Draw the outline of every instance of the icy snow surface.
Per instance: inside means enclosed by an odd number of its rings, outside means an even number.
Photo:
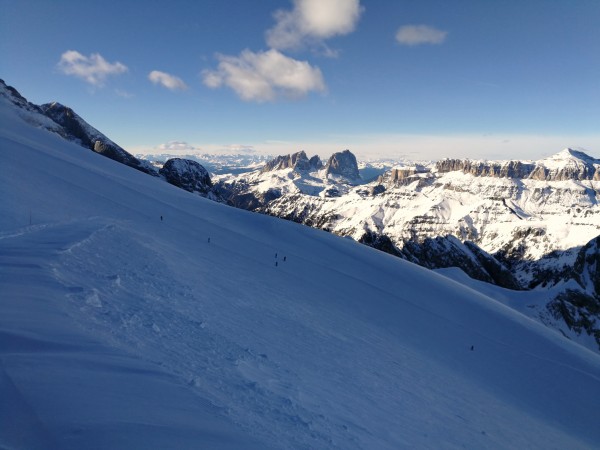
[[[227,207],[195,196],[26,124],[4,103],[0,108],[0,199],[0,447],[36,449],[225,448],[593,448],[599,441],[600,357],[484,295],[437,274],[346,239],[284,221]]]

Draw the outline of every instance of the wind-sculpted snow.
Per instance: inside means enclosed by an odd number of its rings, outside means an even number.
[[[593,448],[599,440],[597,400],[600,396],[600,357],[491,299],[435,273],[338,236],[212,202],[76,146],[47,131],[29,126],[4,105],[0,110],[0,145],[3,160],[0,179],[3,213],[0,217],[0,448],[181,448],[532,448]]]

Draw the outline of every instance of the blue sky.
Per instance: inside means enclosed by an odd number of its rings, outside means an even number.
[[[554,153],[567,146],[583,148],[596,157],[600,151],[600,0],[504,0],[424,0],[420,1],[354,0],[283,0],[123,1],[117,2],[0,0],[0,77],[34,103],[61,101],[131,152],[154,152],[169,148],[211,152],[244,149],[277,155],[302,149],[325,156],[348,147],[360,156],[408,157],[414,159],[453,157],[494,158],[536,158]]]

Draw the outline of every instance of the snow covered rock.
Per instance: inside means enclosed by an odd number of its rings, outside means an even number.
[[[162,168],[159,170],[159,174],[164,177],[167,182],[190,192],[197,192],[206,197],[211,192],[213,185],[209,173],[202,165],[195,161],[178,158],[173,158],[166,161]]]

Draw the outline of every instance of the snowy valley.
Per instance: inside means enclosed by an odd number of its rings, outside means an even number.
[[[338,154],[325,163],[298,154],[241,177],[207,178],[205,169],[180,159],[161,172],[100,137],[88,142],[4,85],[0,93],[0,193],[3,213],[0,219],[0,447],[38,449],[127,448],[594,448],[600,440],[598,401],[600,397],[600,355],[577,342],[527,317],[525,304],[546,305],[548,292],[569,286],[595,299],[599,290],[586,291],[598,281],[598,231],[597,180],[553,180],[494,178],[424,167],[388,172],[375,182],[361,185],[351,152]],[[545,288],[519,292],[471,279],[456,269],[430,270],[356,242],[370,230],[374,240],[391,242],[390,253],[402,251],[409,222],[424,232],[416,243],[448,233],[458,249],[468,237],[522,284],[536,279],[527,266],[517,271],[506,265],[522,242],[522,254],[536,259],[554,250],[579,274],[583,288],[570,273]],[[257,204],[256,210],[322,228],[352,239],[226,205],[225,201]],[[581,155],[565,152],[554,158],[570,160],[582,160]],[[516,229],[542,229],[544,233],[519,236]],[[536,196],[550,189],[545,202]]]

